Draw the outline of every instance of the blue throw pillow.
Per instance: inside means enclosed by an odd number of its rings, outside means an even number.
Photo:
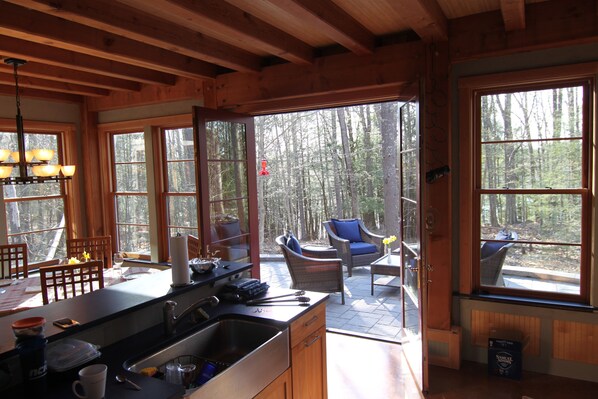
[[[349,240],[351,242],[363,242],[360,232],[358,221],[356,220],[343,221],[335,219],[332,219],[337,235],[341,238]]]
[[[291,234],[287,240],[286,244],[289,249],[296,253],[301,255],[303,253],[302,252],[299,241]]]

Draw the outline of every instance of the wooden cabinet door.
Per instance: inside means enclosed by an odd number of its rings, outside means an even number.
[[[289,368],[275,380],[269,385],[260,392],[254,399],[292,399],[291,376],[290,368]]]
[[[327,393],[326,347],[326,331],[325,326],[321,326],[318,330],[308,336],[292,348],[292,377],[293,399],[327,399]]]

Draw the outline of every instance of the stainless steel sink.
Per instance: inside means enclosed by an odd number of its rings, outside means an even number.
[[[290,363],[288,329],[282,329],[259,322],[240,319],[224,319],[216,321],[204,328],[174,343],[146,355],[131,359],[123,365],[128,371],[137,372],[146,367],[161,367],[173,359],[189,355],[208,360],[227,367],[192,394],[191,398],[252,398],[289,367]]]

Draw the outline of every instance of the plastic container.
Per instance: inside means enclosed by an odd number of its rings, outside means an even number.
[[[76,339],[70,338],[67,338],[53,343],[48,346],[46,353],[49,369],[54,372],[61,373],[78,367],[98,358],[102,353],[98,351],[98,347],[90,343]]]
[[[41,317],[30,317],[28,318],[21,319],[12,323],[12,327],[14,335],[17,339],[22,338],[41,336],[43,337],[45,322],[46,322],[45,318]]]

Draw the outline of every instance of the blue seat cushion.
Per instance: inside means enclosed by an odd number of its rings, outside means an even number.
[[[481,258],[483,259],[488,257],[494,254],[500,250],[507,243],[499,242],[484,242],[484,243],[481,248]]]
[[[289,249],[296,253],[301,255],[302,253],[301,247],[299,241],[291,234],[288,238],[286,244]]]
[[[363,242],[360,232],[359,225],[357,220],[343,220],[331,219],[335,227],[336,233],[340,238],[346,239],[353,243],[354,242]]]
[[[350,249],[351,255],[360,255],[365,254],[374,253],[378,251],[376,245],[370,243],[362,242],[353,242],[355,243],[350,243]]]

